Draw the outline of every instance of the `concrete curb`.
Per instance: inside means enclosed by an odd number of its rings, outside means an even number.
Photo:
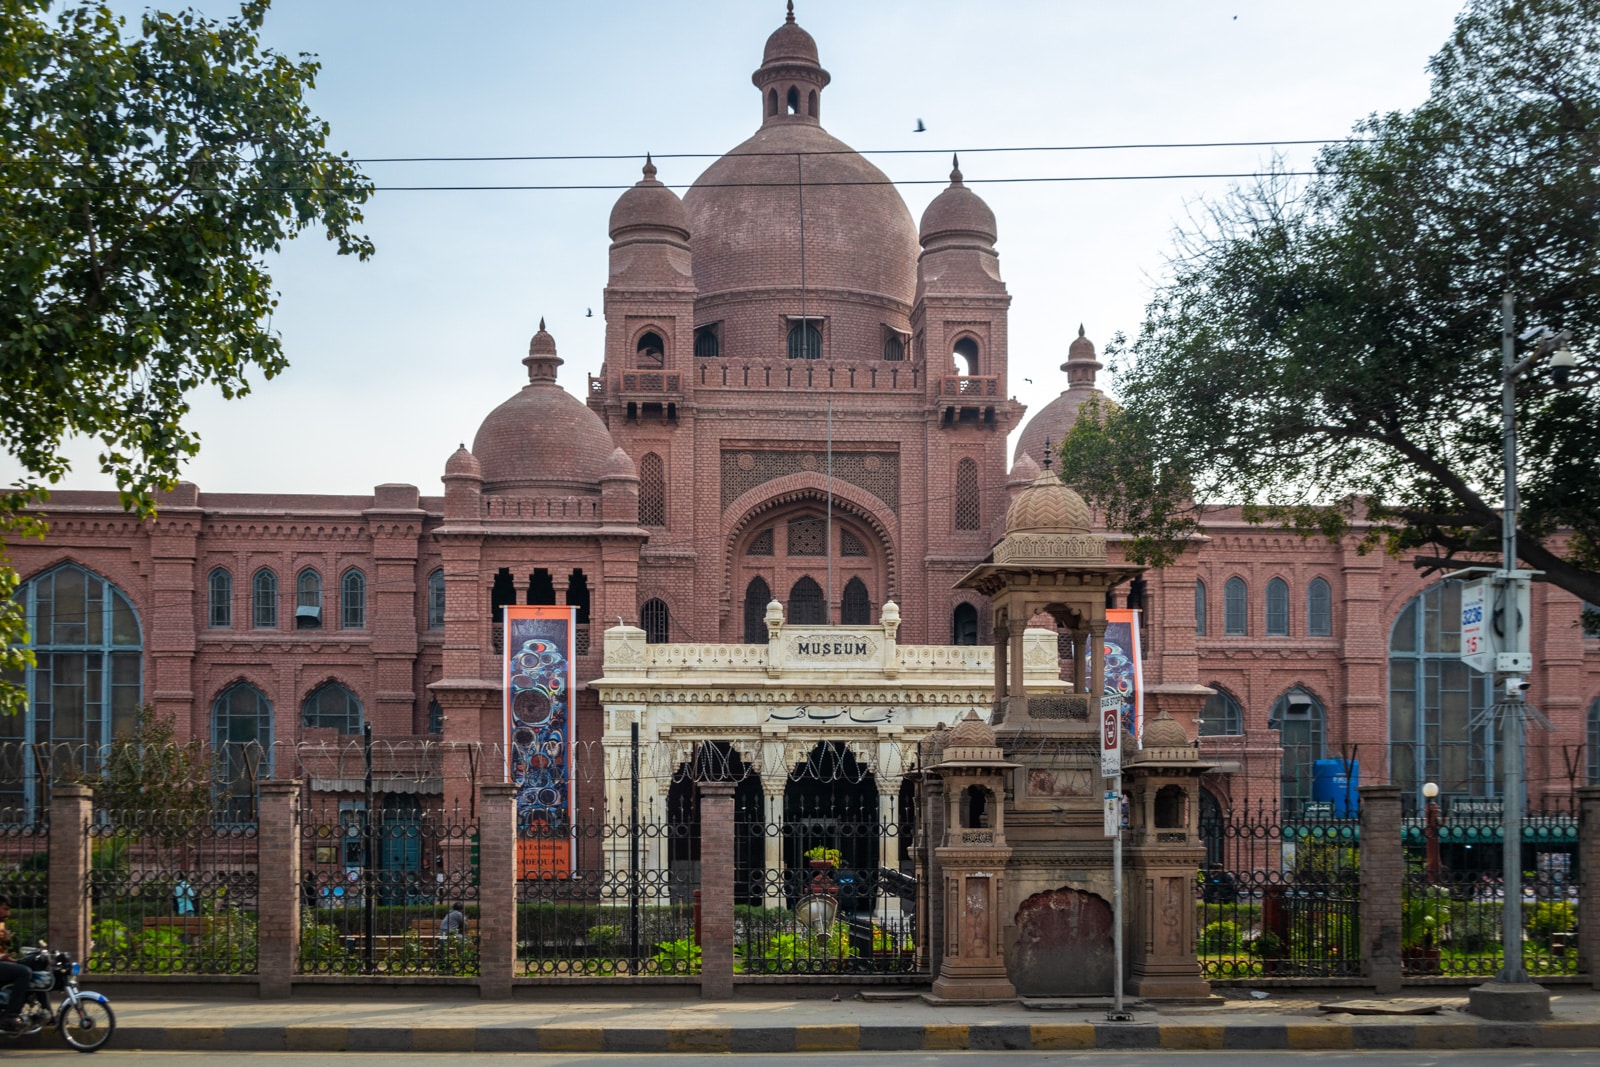
[[[1517,1024],[1461,1021],[1354,1024],[1294,1021],[1269,1024],[1125,1023],[725,1026],[645,1028],[604,1026],[510,1025],[380,1027],[309,1024],[122,1026],[109,1046],[121,1050],[222,1051],[272,1051],[599,1052],[622,1053],[681,1052],[726,1053],[848,1051],[1023,1050],[1381,1050],[1508,1048],[1600,1048],[1600,1023],[1557,1021]]]

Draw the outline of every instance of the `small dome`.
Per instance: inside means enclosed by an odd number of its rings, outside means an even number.
[[[1184,748],[1191,744],[1184,727],[1164,712],[1156,718],[1145,723],[1142,738],[1142,746],[1147,749],[1156,748]]]
[[[602,470],[601,479],[608,479],[621,478],[638,480],[637,470],[633,462],[623,448],[619,446],[611,453]]]
[[[533,336],[525,363],[529,369],[529,384],[496,408],[482,421],[471,450],[481,468],[485,493],[528,488],[559,492],[596,491],[609,458],[617,447],[599,416],[556,383],[556,372],[562,361],[556,354],[555,341],[540,322],[540,330]]]
[[[622,242],[629,236],[641,231],[664,232],[686,243],[690,235],[688,217],[681,200],[676,193],[656,179],[656,168],[648,154],[642,179],[619,197],[611,211],[608,232],[614,242]]]
[[[445,477],[464,477],[481,479],[482,475],[481,467],[478,461],[463,443],[458,448],[448,459],[445,471]]]
[[[1061,533],[1086,534],[1090,532],[1090,512],[1082,497],[1065,485],[1053,471],[1046,470],[1018,494],[1009,507],[1006,519],[1006,534],[1027,533]]]
[[[1092,397],[1097,398],[1102,405],[1112,404],[1096,385],[1097,372],[1104,366],[1098,359],[1094,343],[1086,337],[1084,327],[1080,324],[1078,335],[1069,346],[1067,360],[1061,366],[1068,379],[1068,388],[1030,417],[1020,433],[1014,452],[1014,459],[1030,454],[1037,460],[1043,460],[1049,441],[1060,442],[1074,424],[1084,403]]]
[[[953,162],[950,185],[931,202],[923,214],[919,231],[919,240],[925,248],[933,238],[945,235],[975,238],[985,244],[992,245],[998,236],[994,213],[982,199],[963,184],[963,177],[957,160]]]
[[[790,0],[785,23],[769,36],[764,49],[763,66],[777,62],[794,61],[815,65],[819,64],[819,55],[815,39],[795,22],[792,0]]]
[[[977,716],[976,712],[969,710],[966,716],[951,729],[945,742],[945,748],[971,748],[976,747],[991,748],[996,746],[995,732]]]
[[[1008,477],[1008,484],[1018,484],[1027,485],[1037,479],[1041,472],[1041,467],[1029,454],[1023,453],[1017,459]]]

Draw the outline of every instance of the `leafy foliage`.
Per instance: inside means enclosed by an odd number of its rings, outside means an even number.
[[[173,717],[161,717],[151,705],[140,705],[134,732],[113,742],[99,772],[85,775],[83,782],[93,790],[95,807],[117,819],[137,818],[140,827],[157,839],[183,840],[192,835],[195,826],[212,808],[212,766],[200,741],[177,742]],[[113,844],[121,838],[106,839]]]
[[[327,149],[329,128],[306,107],[320,65],[308,57],[290,58],[260,47],[258,36],[270,0],[245,0],[237,17],[215,22],[191,13],[145,12],[134,33],[107,5],[86,0],[0,0],[0,304],[0,444],[26,471],[22,484],[0,493],[0,552],[8,537],[41,534],[43,526],[23,510],[42,501],[69,470],[59,448],[69,435],[98,439],[100,469],[116,478],[123,506],[151,516],[155,491],[171,487],[200,440],[184,423],[193,390],[212,386],[228,399],[250,392],[252,372],[270,380],[287,365],[269,320],[277,301],[265,259],[302,230],[320,225],[341,254],[371,255],[371,243],[354,231],[372,186],[348,159]],[[14,671],[28,661],[21,616],[6,598],[16,585],[15,573],[0,565],[0,671]],[[22,698],[14,685],[0,684],[0,702],[15,710]]]
[[[1110,525],[1135,534],[1134,552],[1143,562],[1167,563],[1200,528],[1209,506],[1240,505],[1246,518],[1336,538],[1359,532],[1363,550],[1439,546],[1447,555],[1489,553],[1498,549],[1502,462],[1500,430],[1500,302],[1505,290],[1516,293],[1519,331],[1532,322],[1571,330],[1581,351],[1600,327],[1600,0],[1470,0],[1450,39],[1432,61],[1431,96],[1414,111],[1372,116],[1319,156],[1315,177],[1301,184],[1277,173],[1204,208],[1179,241],[1169,282],[1153,299],[1137,341],[1108,345],[1120,407],[1088,404],[1064,442],[1063,476],[1103,510]],[[1522,560],[1567,590],[1600,604],[1600,392],[1593,374],[1562,392],[1530,373],[1518,383]]]

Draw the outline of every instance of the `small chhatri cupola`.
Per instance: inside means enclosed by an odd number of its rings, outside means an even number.
[[[1094,389],[1097,373],[1104,365],[1098,361],[1094,343],[1086,338],[1084,326],[1080,324],[1077,338],[1069,346],[1067,361],[1061,365],[1061,369],[1066,373],[1070,389],[1077,388]]]
[[[813,37],[796,23],[792,0],[789,1],[786,21],[769,38],[765,47],[762,65],[752,76],[752,81],[762,93],[763,125],[796,121],[820,125],[820,93],[832,78],[820,65],[816,43]]]
[[[557,356],[556,345],[552,335],[545,329],[545,320],[541,317],[539,329],[530,341],[528,356],[521,361],[528,367],[530,382],[556,382],[557,369],[564,361]]]

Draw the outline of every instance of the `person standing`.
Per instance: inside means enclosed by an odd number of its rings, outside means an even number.
[[[196,892],[193,886],[187,880],[186,872],[179,872],[179,879],[174,888],[174,898],[175,914],[180,917],[192,916],[196,914]]]

